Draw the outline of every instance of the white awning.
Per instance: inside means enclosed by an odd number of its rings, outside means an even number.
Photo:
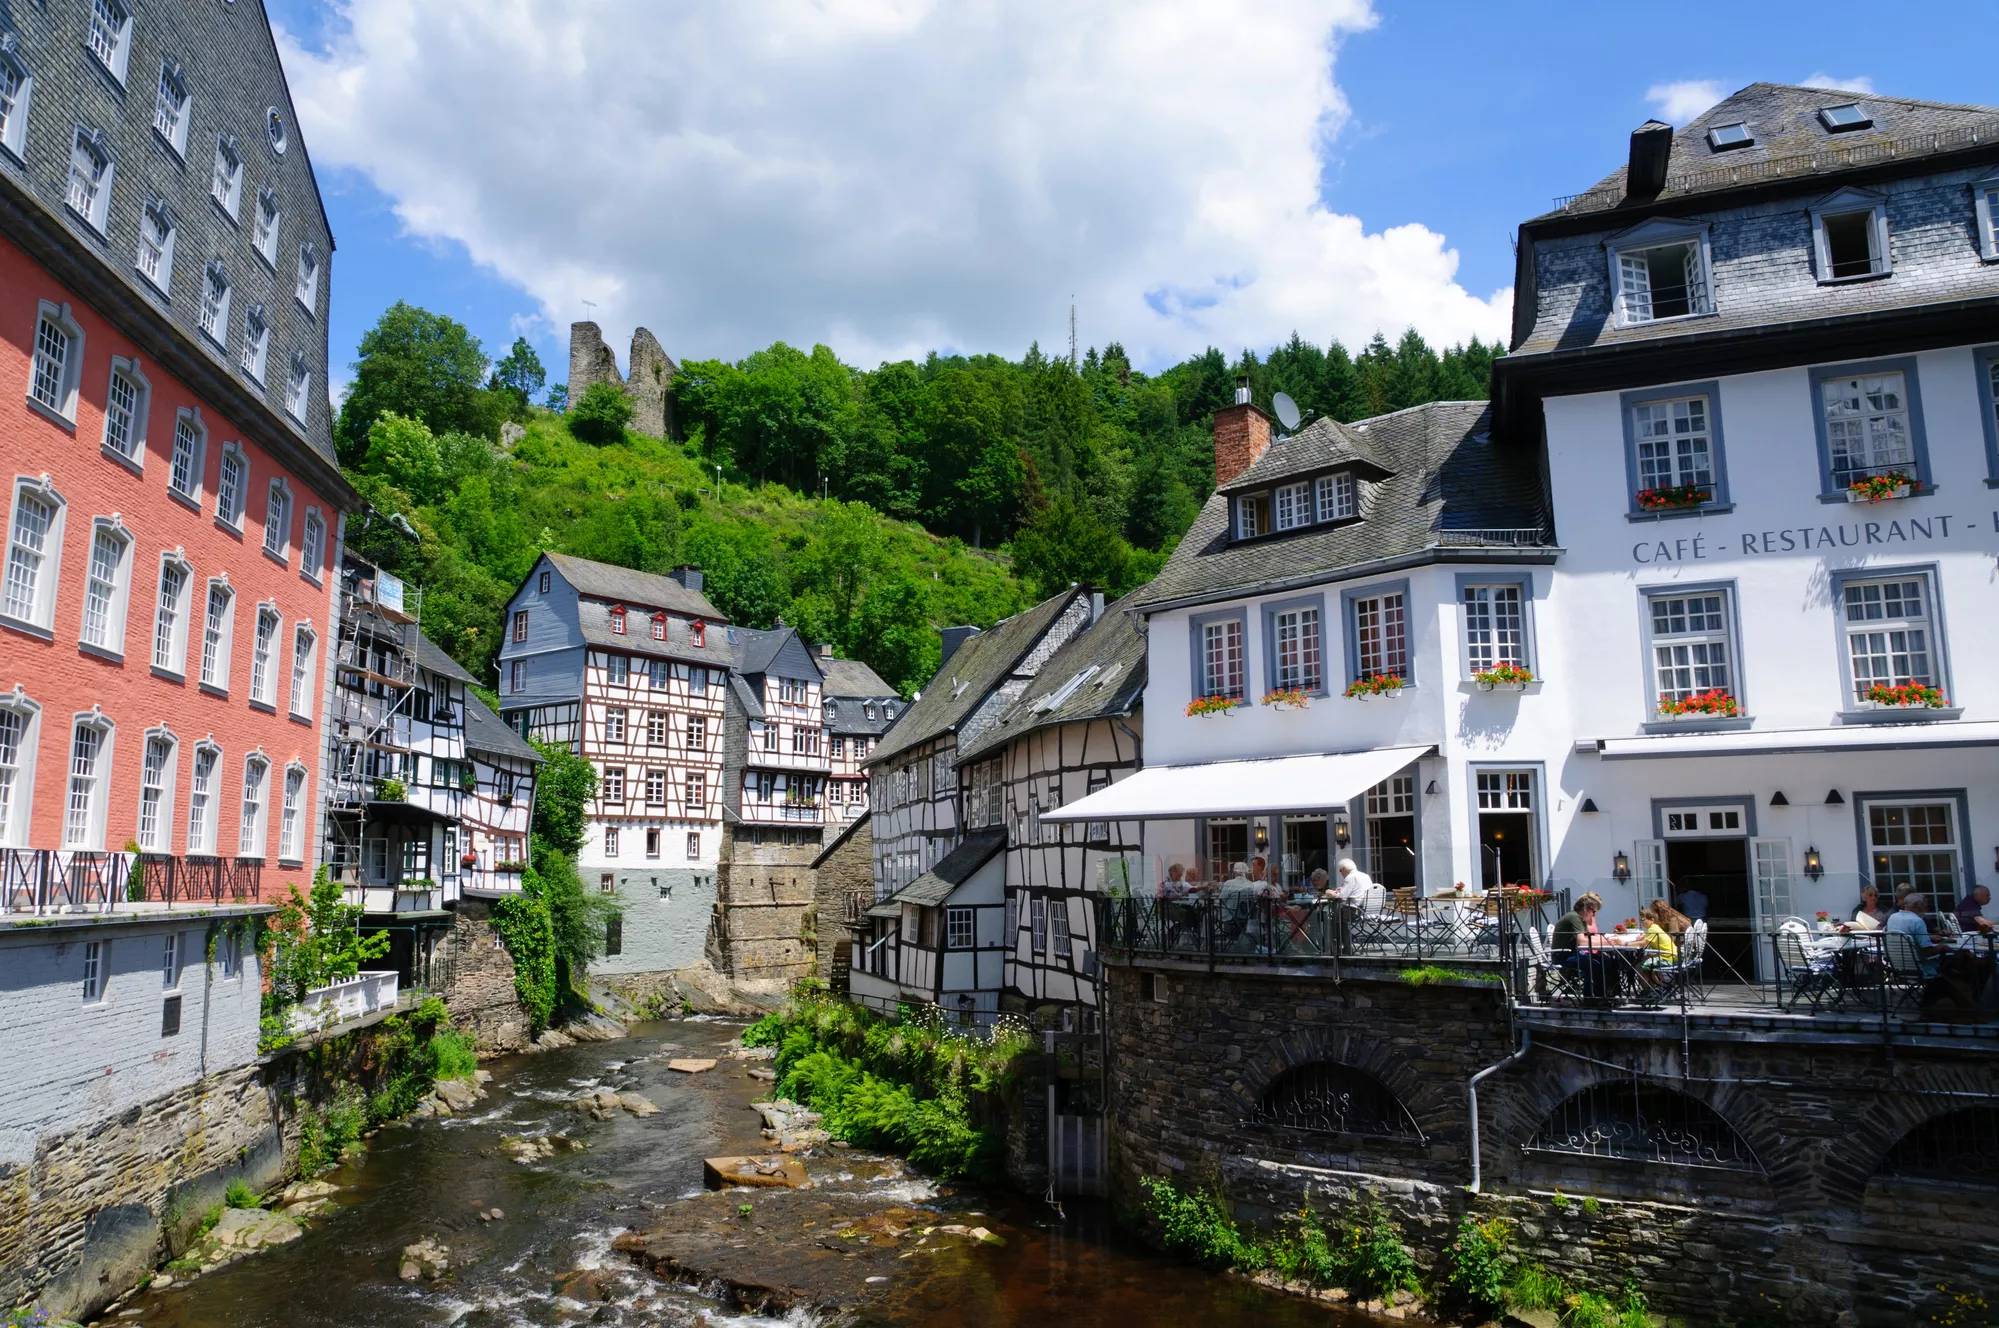
[[[1595,746],[1603,759],[1669,758],[1718,755],[1743,756],[1890,750],[1937,749],[1999,745],[1999,721],[1964,722],[1891,722],[1811,729],[1764,731],[1754,730],[1638,736],[1598,739]]]
[[[1433,746],[1404,746],[1349,753],[1333,753],[1144,768],[1074,803],[1039,814],[1043,822],[1170,820],[1263,813],[1312,812],[1342,806],[1419,758],[1434,752]]]

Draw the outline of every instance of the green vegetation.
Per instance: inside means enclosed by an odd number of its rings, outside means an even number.
[[[337,1162],[341,1153],[347,1146],[360,1140],[368,1125],[367,1096],[358,1086],[347,1085],[324,1107],[302,1106],[298,1171],[301,1176],[309,1178]]]
[[[1360,1197],[1341,1221],[1329,1226],[1323,1215],[1309,1209],[1300,1210],[1267,1239],[1239,1227],[1218,1191],[1183,1191],[1164,1179],[1145,1179],[1146,1213],[1157,1225],[1167,1251],[1205,1268],[1246,1272],[1268,1271],[1318,1287],[1341,1287],[1372,1297],[1417,1289],[1414,1261],[1397,1228],[1377,1199],[1370,1195]]]
[[[262,1199],[241,1177],[230,1179],[225,1189],[225,1206],[234,1209],[257,1209],[262,1207]]]
[[[1562,1278],[1520,1257],[1514,1247],[1514,1224],[1501,1217],[1481,1221],[1468,1214],[1461,1219],[1439,1279],[1438,1292],[1445,1302],[1489,1317],[1503,1309],[1556,1311],[1564,1328],[1653,1328],[1645,1294],[1635,1280],[1627,1279],[1614,1297],[1571,1287]]]
[[[434,1077],[438,1081],[457,1079],[473,1079],[477,1071],[477,1060],[474,1039],[451,1029],[441,1029],[432,1036],[429,1047]]]
[[[263,997],[259,1048],[267,1053],[290,1043],[295,1037],[285,1013],[309,991],[354,977],[363,965],[385,955],[391,943],[386,932],[364,937],[359,930],[360,908],[346,905],[341,887],[332,881],[324,865],[316,871],[310,896],[302,896],[294,884],[288,898],[257,939],[270,987]]]
[[[1445,981],[1473,981],[1503,985],[1507,979],[1499,974],[1461,969],[1432,964],[1402,969],[1399,975],[1404,982],[1419,986],[1430,985]]]
[[[570,403],[565,384],[548,389],[549,411],[529,405],[546,376],[524,341],[493,366],[462,324],[399,302],[364,339],[336,431],[340,460],[359,490],[381,513],[404,515],[422,538],[410,542],[383,519],[348,532],[351,548],[425,589],[424,631],[477,676],[490,677],[501,607],[544,549],[660,573],[684,561],[704,568],[710,599],[737,623],[768,628],[778,618],[870,665],[907,694],[935,671],[939,624],[990,624],[1076,579],[1119,594],[1153,575],[1212,489],[1211,412],[1233,400],[1233,376],[1247,373],[1257,404],[1288,391],[1308,415],[1346,420],[1439,398],[1481,397],[1495,348],[1475,343],[1438,354],[1412,332],[1394,346],[1378,336],[1358,355],[1293,339],[1262,357],[1246,350],[1233,364],[1214,349],[1152,377],[1133,370],[1119,345],[1089,352],[1076,367],[1031,347],[1022,358],[938,356],[858,370],[822,346],[806,352],[779,343],[735,363],[689,360],[670,386],[684,439],[656,441],[627,433],[630,402],[617,388],[598,384]],[[495,445],[501,421],[521,420],[528,433],[504,453]]]
[[[432,996],[410,1011],[390,1017],[379,1028],[372,1053],[380,1070],[379,1086],[368,1099],[366,1113],[371,1127],[406,1115],[431,1093],[439,1076],[437,1035],[449,1016],[442,1001]]]
[[[824,1116],[824,1127],[837,1139],[903,1154],[914,1163],[946,1177],[997,1180],[1003,1147],[998,1127],[974,1119],[974,1095],[1009,1093],[1015,1083],[1015,1060],[1031,1051],[1032,1043],[1024,1030],[1002,1029],[991,1042],[959,1032],[932,1015],[882,1019],[803,983],[781,1011],[752,1025],[759,1044],[778,1046],[776,1093],[812,1107]]]

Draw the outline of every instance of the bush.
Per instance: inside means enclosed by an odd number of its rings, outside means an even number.
[[[441,1030],[431,1038],[430,1045],[434,1077],[438,1080],[474,1078],[478,1069],[474,1042],[470,1037],[452,1030]]]
[[[1146,1179],[1146,1212],[1158,1225],[1165,1249],[1183,1259],[1208,1269],[1250,1272],[1266,1269],[1319,1286],[1342,1287],[1372,1296],[1415,1287],[1414,1260],[1386,1211],[1372,1195],[1360,1197],[1344,1222],[1328,1228],[1321,1216],[1306,1209],[1266,1242],[1240,1230],[1219,1192],[1182,1192],[1165,1179]]]
[[[588,386],[569,414],[570,430],[576,437],[593,444],[606,445],[623,442],[625,429],[635,415],[635,408],[628,394],[621,388],[611,383],[599,382]]]
[[[240,1177],[231,1179],[227,1184],[225,1191],[225,1206],[234,1209],[256,1209],[262,1207],[261,1197]]]
[[[1568,1291],[1564,1282],[1557,1276],[1534,1264],[1524,1263],[1516,1268],[1506,1287],[1506,1299],[1509,1306],[1520,1309],[1559,1310]]]
[[[1447,1252],[1447,1267],[1440,1286],[1447,1299],[1482,1313],[1492,1313],[1504,1307],[1506,1301],[1507,1257],[1511,1242],[1511,1224],[1501,1217],[1481,1223],[1468,1213],[1461,1219],[1454,1239]]]
[[[755,1021],[741,1034],[740,1043],[745,1047],[777,1046],[784,1028],[784,1019],[778,1012],[772,1012]]]
[[[1146,1178],[1142,1183],[1146,1191],[1146,1211],[1159,1225],[1165,1250],[1192,1264],[1217,1271],[1252,1268],[1261,1264],[1244,1240],[1218,1194],[1181,1191],[1163,1179]]]

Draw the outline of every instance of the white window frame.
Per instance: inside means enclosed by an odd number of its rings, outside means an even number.
[[[60,847],[94,852],[104,850],[107,809],[115,751],[116,724],[98,708],[73,715],[70,741],[65,745],[64,800]],[[95,744],[87,774],[81,767],[80,737],[87,732],[95,734]]]
[[[254,624],[252,666],[249,694],[250,703],[275,708],[277,679],[281,664],[283,617],[273,601],[258,604]]]
[[[264,307],[261,303],[255,303],[245,310],[243,343],[238,356],[239,367],[245,375],[260,387],[264,385],[271,331]]]
[[[689,771],[686,776],[684,784],[684,808],[689,814],[706,811],[706,782],[705,771]]]
[[[65,189],[65,201],[67,208],[101,236],[107,233],[109,211],[115,179],[117,163],[103,131],[90,129],[80,124],[76,128],[70,156],[70,168]]]
[[[61,574],[61,561],[67,510],[66,502],[46,474],[38,477],[17,476],[8,510],[4,538],[0,540],[0,620],[25,628],[38,635],[52,635]],[[52,509],[40,533],[16,543],[22,533],[20,519],[23,503],[31,495],[36,502]],[[15,603],[17,578],[31,578],[25,603]],[[17,574],[17,557],[23,570]],[[39,548],[32,541],[39,538]]]
[[[1248,651],[1246,614],[1239,610],[1212,615],[1200,615],[1191,619],[1193,692],[1196,697],[1231,697],[1246,698]],[[1228,638],[1233,631],[1233,646]]]
[[[316,318],[316,305],[319,281],[320,264],[315,244],[310,240],[300,244],[298,259],[298,270],[294,293],[295,300],[308,316]]]
[[[142,206],[139,221],[139,247],[134,260],[135,268],[143,279],[164,295],[170,290],[174,251],[178,233],[178,222],[170,206],[161,198],[155,197]],[[157,226],[160,232],[158,239],[149,234],[149,226]],[[149,271],[149,251],[153,252]]]
[[[218,135],[209,193],[211,199],[232,223],[237,223],[244,170],[244,165],[240,148],[233,135]]]
[[[265,552],[280,562],[288,564],[290,549],[290,534],[293,499],[288,483],[283,477],[274,477],[268,486],[263,547]]]
[[[1372,676],[1400,677],[1406,687],[1414,683],[1414,653],[1411,640],[1411,590],[1407,581],[1343,593],[1343,615],[1349,647],[1349,682]],[[1370,647],[1370,633],[1377,633],[1379,640]]]
[[[90,19],[85,31],[85,46],[102,67],[121,85],[126,82],[132,43],[133,21],[130,9],[120,0],[92,0]]]
[[[946,906],[945,911],[945,949],[950,950],[970,950],[976,947],[976,910],[969,906]]]
[[[1977,181],[1973,186],[1974,210],[1978,228],[1979,254],[1984,263],[1999,262],[1999,176]]]
[[[4,87],[0,87],[0,148],[4,148],[18,160],[25,160],[25,140],[35,82],[35,78],[18,54],[18,38],[11,32],[0,35],[0,75],[12,80],[11,96]]]
[[[86,1005],[102,1004],[107,998],[109,970],[110,946],[109,940],[89,940],[84,943],[83,960],[82,1003]]]
[[[1072,937],[1068,899],[1058,897],[1050,901],[1052,906],[1049,911],[1050,950],[1051,958],[1068,962],[1072,957]]]
[[[147,422],[150,410],[150,384],[137,360],[113,356],[108,373],[102,449],[105,453],[121,463],[142,472],[147,445]],[[118,410],[124,412],[124,446],[120,446],[113,428]],[[132,399],[123,408],[118,405],[118,387],[121,379],[126,385]]]
[[[1708,228],[1701,224],[1660,219],[1643,224],[1606,241],[1614,323],[1619,327],[1632,327],[1709,316],[1717,312]],[[1657,316],[1652,312],[1657,305],[1646,264],[1643,290],[1633,279],[1638,273],[1627,261],[1663,248],[1691,247],[1696,271],[1688,277],[1688,308],[1686,313]]]
[[[302,763],[295,761],[285,767],[281,809],[278,858],[281,864],[302,864],[304,857],[304,818],[310,805],[306,798],[308,771]]]
[[[1465,578],[1459,583],[1458,594],[1466,678],[1504,664],[1534,671],[1530,621],[1532,609],[1530,585],[1521,580],[1495,580]],[[1505,601],[1510,596],[1515,618],[1510,628],[1506,622]]]
[[[195,580],[194,569],[180,548],[161,554],[153,606],[150,639],[150,657],[153,670],[173,675],[176,679],[184,677],[192,592]],[[170,568],[179,572],[178,591],[169,599],[171,585]]]
[[[1326,628],[1323,598],[1315,597],[1266,605],[1265,620],[1265,639],[1269,662],[1267,683],[1271,689],[1298,689],[1310,695],[1326,695]]]
[[[219,778],[223,765],[223,752],[219,745],[207,740],[195,744],[190,770],[190,787],[186,818],[186,854],[195,857],[216,856],[216,847],[219,841]]]
[[[1253,539],[1271,533],[1271,514],[1270,496],[1267,492],[1244,493],[1234,498],[1236,539],[1241,540]]]
[[[292,355],[290,365],[290,375],[286,398],[286,412],[293,420],[302,425],[309,423],[311,372],[309,362],[304,352],[295,350]]]
[[[1641,587],[1642,632],[1645,650],[1648,715],[1656,717],[1662,697],[1678,699],[1719,689],[1727,693],[1746,714],[1735,595],[1733,585]],[[1660,632],[1658,604],[1682,600],[1687,606],[1679,616],[1687,622],[1686,630]],[[1668,686],[1667,670],[1686,673],[1687,687]],[[1683,656],[1665,657],[1663,650],[1682,648],[1687,652]],[[1713,681],[1717,667],[1725,680],[1719,684]],[[1719,601],[1711,610],[1705,602],[1711,599]],[[1713,657],[1718,646],[1719,662]]]
[[[129,597],[136,542],[118,515],[93,519],[85,569],[83,604],[79,622],[79,641],[88,648],[122,657],[124,653]],[[109,579],[99,577],[99,549],[107,543],[114,551]],[[99,619],[94,637],[92,630],[93,611]],[[101,584],[104,588],[101,598],[97,589]]]
[[[620,839],[619,828],[614,826],[606,826],[603,832],[604,856],[608,859],[613,859],[619,857]]]
[[[205,478],[205,455],[208,436],[198,408],[181,407],[176,413],[174,435],[169,457],[168,492],[198,509],[202,502]]]
[[[602,801],[608,805],[624,805],[625,799],[626,770],[619,766],[606,766],[601,781],[601,791]]]
[[[204,270],[198,323],[201,334],[216,347],[226,352],[227,328],[234,290],[221,258],[211,261]]]
[[[28,844],[31,834],[36,762],[40,741],[41,707],[17,684],[11,693],[0,694],[0,713],[12,718],[17,725],[10,759],[6,748],[0,746],[0,847],[20,847]]]
[[[317,637],[309,622],[300,622],[294,626],[294,650],[287,712],[293,717],[307,722],[311,721],[313,710]]]
[[[1044,956],[1047,952],[1047,901],[1044,897],[1034,896],[1029,900],[1030,926],[1030,943],[1031,953],[1036,956]]]
[[[153,122],[154,133],[179,157],[184,158],[188,139],[192,99],[181,64],[170,59],[162,59]]]
[[[1810,208],[1815,275],[1818,285],[1843,284],[1889,276],[1893,270],[1891,240],[1884,196],[1869,190],[1845,188],[1818,201]],[[1867,216],[1867,238],[1869,245],[1869,268],[1864,272],[1834,275],[1827,226],[1828,220],[1861,215]]]
[[[1808,373],[1825,493],[1845,497],[1846,486],[1855,479],[1899,469],[1926,489],[1930,478],[1925,429],[1916,359],[1912,357],[1851,366],[1815,367]],[[1834,425],[1858,421],[1864,453],[1859,458],[1864,464],[1841,469],[1836,466],[1833,435]],[[1905,460],[1876,460],[1881,431],[1891,436],[1898,419],[1907,456]],[[1899,405],[1893,408],[1873,406],[1872,400],[1890,391],[1889,379],[1899,379]],[[1842,411],[1836,419],[1830,412],[1829,388],[1840,393]]]
[[[144,732],[141,750],[141,777],[135,825],[135,840],[143,853],[170,854],[173,846],[174,810],[180,741],[169,727],[162,725]],[[164,758],[155,763],[155,752],[164,750]]]
[[[1710,503],[1718,497],[1717,434],[1712,396],[1702,391],[1677,395],[1632,400],[1626,407],[1631,437],[1636,493],[1658,488],[1698,485],[1708,491]],[[1648,448],[1656,452],[1663,448],[1663,455],[1645,455]]]
[[[268,804],[270,789],[271,761],[259,749],[245,756],[239,818],[238,858],[262,860],[267,856]],[[256,772],[256,780],[252,780],[252,771]]]
[[[667,800],[668,774],[664,769],[648,768],[645,773],[645,803],[650,806],[664,806]]]
[[[238,442],[232,441],[224,443],[218,470],[218,485],[216,495],[215,518],[240,535],[243,529],[248,490],[250,482],[250,468],[247,456]],[[235,482],[231,483],[232,461],[234,465]]]
[[[317,507],[307,507],[301,529],[299,568],[300,575],[315,585],[319,585],[321,578],[320,567],[324,557],[325,543],[325,521]]]
[[[1855,568],[1834,572],[1832,588],[1835,614],[1839,625],[1839,646],[1845,699],[1842,708],[1849,712],[1894,709],[1864,699],[1864,690],[1875,683],[1895,685],[1913,682],[1943,690],[1949,697],[1949,682],[1937,578],[1931,568]],[[1889,677],[1858,677],[1855,647],[1858,638],[1880,638],[1866,642],[1866,653],[1871,659],[1885,656],[1890,668]],[[1921,603],[1919,613],[1886,617],[1890,605],[1902,598],[1897,591],[1914,583]],[[1852,618],[1854,592],[1859,592],[1863,609],[1870,599],[1884,616]],[[1926,663],[1920,675],[1913,670],[1894,670],[1893,664],[1910,662],[1919,653]],[[1909,633],[1921,633],[1921,650],[1913,649]]]
[[[85,334],[73,316],[70,304],[38,301],[35,337],[31,358],[27,400],[33,409],[72,431],[76,426],[81,373],[85,350]],[[56,363],[48,351],[53,339],[46,338],[42,328],[44,321],[63,338],[61,362]]]
[[[1877,858],[1905,853],[1910,856],[1947,854],[1951,858],[1952,898],[1962,894],[1970,885],[1964,806],[1957,796],[1932,793],[1888,793],[1856,796],[1861,833],[1866,858],[1861,879],[1874,881],[1884,892],[1907,879],[1941,911],[1950,901],[1942,897],[1933,880],[1915,880],[1916,871],[1912,863],[1906,870],[1889,870],[1884,881],[1877,869]],[[1911,832],[1915,829],[1905,817],[1901,828],[1907,843],[1879,842],[1873,816],[1876,811],[1905,812],[1915,809],[1943,809],[1948,840],[1916,842]],[[1882,826],[1891,836],[1896,827]]]
[[[1315,509],[1312,486],[1305,481],[1277,486],[1273,496],[1273,528],[1279,531],[1297,529],[1313,524],[1315,519]]]
[[[1314,486],[1316,520],[1322,522],[1350,519],[1358,513],[1358,484],[1351,471],[1317,477]]]
[[[225,573],[208,579],[204,596],[199,681],[200,686],[224,693],[228,690],[234,614],[237,596]],[[219,591],[223,597],[219,613],[216,598]]]
[[[282,224],[282,213],[277,192],[274,188],[267,187],[259,191],[257,215],[253,225],[252,248],[275,273],[279,236]]]

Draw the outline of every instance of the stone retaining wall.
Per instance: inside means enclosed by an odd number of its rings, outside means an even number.
[[[1165,1176],[1184,1188],[1219,1186],[1243,1221],[1272,1222],[1302,1206],[1343,1211],[1364,1191],[1390,1208],[1423,1268],[1434,1268],[1463,1212],[1509,1217],[1524,1255],[1584,1287],[1611,1292],[1635,1277],[1658,1310],[1698,1323],[1902,1326],[1944,1311],[1943,1285],[1964,1292],[1999,1280],[1989,1216],[1999,1189],[1883,1176],[1881,1161],[1909,1131],[1940,1114],[1999,1103],[1999,1049],[1989,1040],[1905,1034],[1887,1057],[1879,1037],[1772,1027],[1702,1028],[1606,1018],[1535,1029],[1528,1055],[1481,1082],[1479,1112],[1483,1192],[1472,1195],[1467,1080],[1517,1047],[1500,993],[1476,985],[1408,986],[1390,970],[1340,981],[1292,974],[1138,969],[1108,967],[1113,1194],[1136,1203],[1141,1177]],[[1682,1093],[1721,1118],[1750,1156],[1732,1169],[1566,1151],[1543,1127],[1573,1095],[1603,1084]],[[1329,1061],[1366,1071],[1400,1101],[1414,1127],[1402,1138],[1308,1131],[1252,1121],[1265,1092],[1290,1068]]]
[[[439,950],[449,963],[450,981],[443,995],[453,1027],[472,1036],[481,1057],[526,1050],[531,1030],[517,993],[515,966],[491,920],[491,904],[486,900],[468,897],[458,903],[450,932],[440,943]]]

